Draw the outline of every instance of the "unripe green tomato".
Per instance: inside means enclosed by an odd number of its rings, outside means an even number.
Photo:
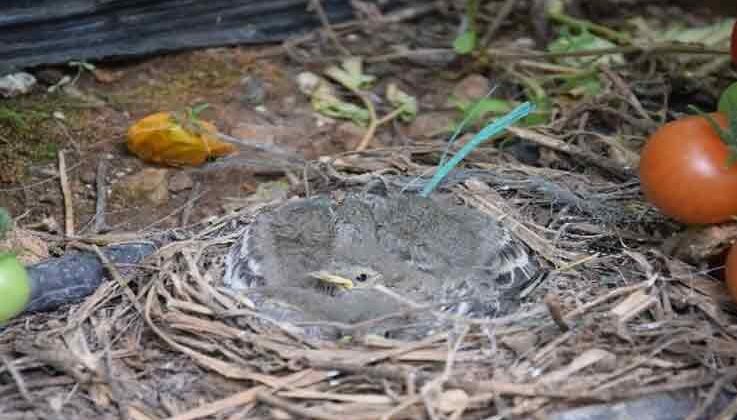
[[[23,311],[30,299],[31,292],[30,279],[25,268],[17,259],[13,254],[0,254],[0,323],[3,323],[11,319]]]

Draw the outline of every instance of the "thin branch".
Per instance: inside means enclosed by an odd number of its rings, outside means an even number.
[[[71,237],[75,236],[74,219],[73,200],[67,174],[64,152],[61,149],[58,153],[58,159],[59,177],[63,196],[64,204],[65,230],[65,234],[67,237]]]

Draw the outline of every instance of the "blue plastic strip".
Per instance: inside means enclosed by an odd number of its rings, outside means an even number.
[[[439,162],[439,165],[444,165],[445,163],[451,147],[461,132],[476,115],[477,112],[480,108],[484,100],[489,98],[494,92],[497,88],[496,84],[487,93],[482,100],[477,101],[470,111],[456,128],[448,142],[448,143]]]
[[[482,143],[492,137],[499,133],[522,118],[533,112],[535,108],[533,104],[529,102],[525,102],[507,114],[488,125],[474,136],[468,143],[463,146],[459,152],[455,154],[452,158],[440,166],[431,179],[425,186],[420,194],[423,198],[429,196],[454,167]]]

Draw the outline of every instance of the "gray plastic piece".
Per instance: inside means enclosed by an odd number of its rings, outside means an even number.
[[[54,309],[65,304],[74,303],[93,293],[108,276],[100,259],[93,252],[74,252],[59,258],[53,258],[29,267],[28,271],[31,281],[32,288],[31,301],[24,312],[46,311]],[[132,243],[122,245],[110,246],[103,249],[103,253],[115,264],[136,264],[155,251],[155,246],[150,243]],[[125,268],[119,270],[125,273]]]

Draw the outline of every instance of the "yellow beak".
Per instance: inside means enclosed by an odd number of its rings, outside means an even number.
[[[354,285],[353,281],[344,277],[334,275],[324,271],[319,271],[310,273],[311,276],[322,281],[347,289],[353,289]]]

